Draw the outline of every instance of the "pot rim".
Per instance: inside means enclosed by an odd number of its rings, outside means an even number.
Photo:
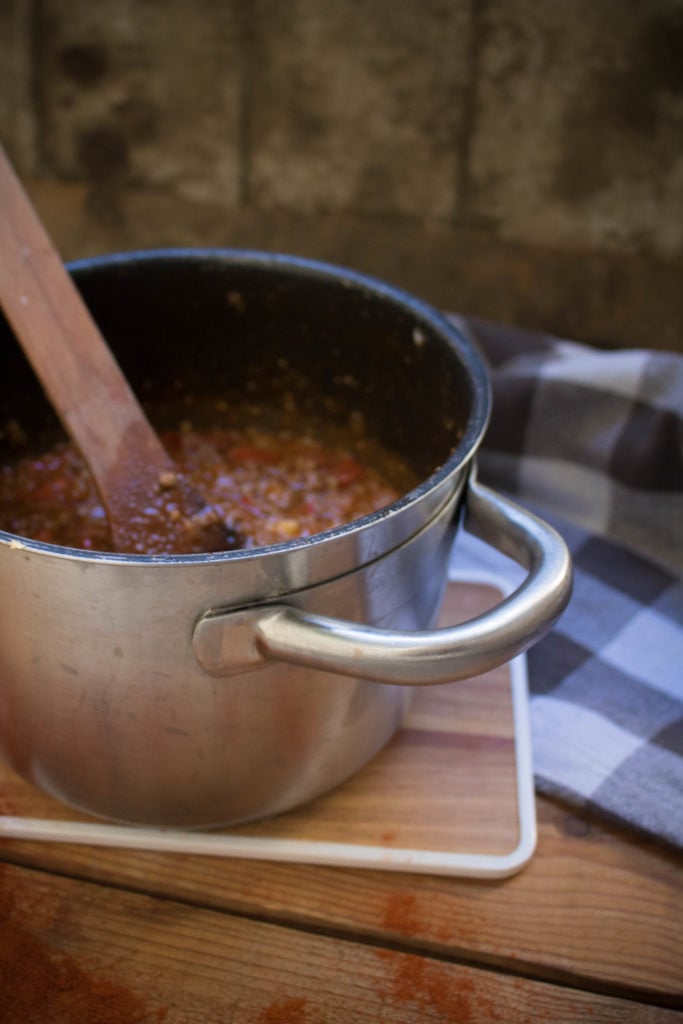
[[[161,566],[177,564],[211,564],[250,560],[322,544],[366,529],[378,522],[399,514],[442,484],[446,478],[465,467],[474,457],[488,426],[491,403],[491,388],[484,358],[475,342],[445,315],[430,304],[408,291],[368,274],[331,262],[282,253],[251,249],[204,247],[166,247],[118,252],[79,259],[65,264],[70,274],[87,274],[108,267],[124,269],[132,265],[175,263],[179,261],[200,266],[207,263],[267,270],[271,269],[292,271],[303,277],[332,282],[388,302],[414,319],[416,329],[424,326],[445,339],[456,352],[468,378],[471,406],[465,429],[449,455],[429,476],[393,503],[371,514],[317,534],[263,547],[222,552],[176,555],[141,555],[80,549],[38,541],[0,529],[0,545],[75,560]]]

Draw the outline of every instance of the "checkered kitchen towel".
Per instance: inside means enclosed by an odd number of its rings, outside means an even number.
[[[539,513],[562,533],[574,557],[575,587],[568,609],[552,632],[528,653],[535,777],[538,790],[592,810],[683,848],[683,355],[638,350],[598,351],[579,344],[498,327],[471,319],[454,318],[479,345],[490,362],[494,393],[494,415],[478,462],[481,479]]]

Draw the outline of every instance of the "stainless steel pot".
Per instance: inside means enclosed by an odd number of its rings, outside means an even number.
[[[321,535],[268,548],[203,556],[148,557],[77,551],[0,533],[0,748],[13,769],[66,803],[115,820],[184,827],[225,824],[280,812],[320,794],[355,772],[387,742],[399,725],[411,686],[461,679],[504,662],[536,641],[559,616],[569,596],[571,572],[566,546],[549,526],[477,483],[472,466],[488,420],[490,397],[484,362],[468,341],[441,315],[409,295],[356,273],[301,259],[248,252],[175,250],[106,257],[76,264],[71,271],[131,382],[160,428],[180,414],[201,422],[225,407],[248,414],[263,395],[269,407],[302,411],[311,419],[344,421],[362,415],[377,438],[408,460],[422,483],[383,511]],[[454,530],[464,510],[467,528],[526,565],[529,574],[519,590],[486,615],[452,629],[430,630],[440,603]],[[1,349],[0,425],[17,420],[38,449],[59,434],[59,426],[5,327]]]

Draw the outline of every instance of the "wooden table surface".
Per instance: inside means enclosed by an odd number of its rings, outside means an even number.
[[[683,1022],[683,860],[664,848],[540,797],[537,802],[539,842],[532,860],[519,874],[498,881],[152,852],[0,839],[0,1023],[7,1024],[293,1024],[474,1022]],[[0,773],[0,813],[52,814],[55,806],[5,769]],[[504,749],[502,737],[486,749]]]

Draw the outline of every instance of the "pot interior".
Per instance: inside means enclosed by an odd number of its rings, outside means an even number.
[[[362,421],[368,435],[406,462],[415,478],[423,482],[453,458],[463,460],[478,443],[488,414],[488,384],[479,357],[446,320],[412,297],[360,275],[304,260],[237,251],[170,250],[98,258],[70,267],[83,296],[156,428],[172,428],[185,418],[198,427],[245,419],[267,425],[295,425],[300,419],[319,431],[344,430]],[[0,462],[44,448],[64,433],[6,323],[0,321]]]

